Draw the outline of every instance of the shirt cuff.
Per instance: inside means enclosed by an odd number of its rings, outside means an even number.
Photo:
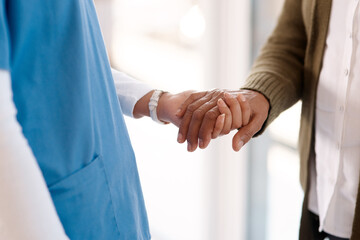
[[[127,75],[114,69],[111,69],[113,77],[115,84],[116,91],[123,113],[128,116],[133,117],[133,113],[134,107],[138,100],[148,93],[154,89],[146,84]]]

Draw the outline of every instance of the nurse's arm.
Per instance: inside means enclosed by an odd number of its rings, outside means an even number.
[[[16,118],[16,109],[12,99],[12,93],[10,76],[8,71],[0,70],[0,239],[17,239],[40,240],[57,239],[61,240],[68,239],[66,236],[57,214],[39,167],[25,138],[22,133],[22,129]]]
[[[148,105],[151,97],[154,91],[154,89],[146,84],[112,68],[112,73],[115,84],[117,94],[123,113],[128,116],[135,118],[138,118],[150,115]],[[164,122],[170,122],[179,127],[183,118],[177,116],[177,112],[182,104],[186,101],[194,91],[186,91],[177,94],[165,93],[160,96],[157,109],[157,113],[158,119]],[[213,131],[221,132],[223,130],[225,118],[220,116],[216,121]]]
[[[158,119],[164,122],[170,122],[179,127],[182,119],[176,116],[176,112],[177,112],[181,105],[194,91],[185,91],[177,94],[173,94],[166,92],[161,95],[159,99],[157,109],[157,113]],[[149,116],[150,114],[148,105],[151,97],[154,91],[152,90],[141,98],[136,104],[134,108],[133,114],[135,118],[139,118],[145,116]]]

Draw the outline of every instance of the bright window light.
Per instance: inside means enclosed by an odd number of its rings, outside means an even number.
[[[183,36],[189,39],[196,40],[200,39],[203,35],[205,31],[206,25],[206,23],[203,15],[198,5],[193,5],[189,10],[182,18],[180,22],[180,31]]]

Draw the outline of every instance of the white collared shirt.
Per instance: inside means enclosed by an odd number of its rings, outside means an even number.
[[[333,0],[332,9],[322,67],[317,91],[315,137],[316,171],[312,170],[308,209],[319,215],[320,221],[320,230],[342,238],[350,238],[355,209],[356,200],[359,181],[360,165],[360,43],[360,13],[359,0]]]

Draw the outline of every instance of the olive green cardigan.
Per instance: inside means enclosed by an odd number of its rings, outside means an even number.
[[[262,50],[260,55],[255,62],[244,88],[258,91],[267,97],[271,106],[268,118],[262,130],[262,131],[283,111],[290,107],[299,100],[302,100],[301,126],[299,136],[300,168],[300,182],[306,194],[304,202],[300,233],[300,239],[312,240],[309,236],[305,236],[302,232],[309,220],[305,217],[307,206],[307,191],[309,182],[308,165],[311,156],[315,156],[314,149],[314,126],[317,86],[322,63],[332,3],[331,0],[286,0],[282,12],[275,29]],[[351,240],[360,239],[360,202],[359,196],[360,190],[358,193]]]

